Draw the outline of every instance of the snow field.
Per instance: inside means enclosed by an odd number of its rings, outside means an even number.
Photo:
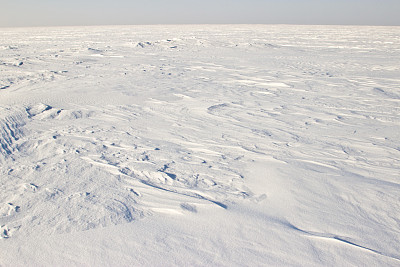
[[[148,26],[14,29],[2,29],[0,37],[0,227],[0,265],[147,265],[258,266],[267,265],[316,266],[398,265],[400,260],[400,197],[400,154],[399,27],[285,26]]]

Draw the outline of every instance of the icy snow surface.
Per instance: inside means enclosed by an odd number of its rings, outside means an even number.
[[[284,26],[142,26],[0,29],[0,265],[129,266],[135,265],[238,266],[284,265],[295,266],[400,266],[400,27]]]

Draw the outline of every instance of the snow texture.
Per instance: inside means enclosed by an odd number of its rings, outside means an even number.
[[[133,26],[0,29],[0,265],[66,266],[400,266],[400,27],[220,25],[192,26]]]

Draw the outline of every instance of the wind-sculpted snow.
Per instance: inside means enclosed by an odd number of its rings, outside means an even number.
[[[253,195],[239,188],[243,185],[241,174],[227,167],[220,166],[217,161],[215,167],[206,162],[207,157],[197,152],[195,148],[187,148],[177,143],[168,143],[162,140],[153,140],[136,132],[135,125],[140,119],[128,114],[143,114],[142,107],[134,106],[96,108],[73,110],[56,109],[44,104],[26,108],[25,122],[10,124],[11,119],[6,120],[3,139],[6,155],[12,154],[10,147],[18,138],[21,127],[29,129],[30,135],[26,135],[18,143],[18,150],[13,154],[13,158],[21,158],[22,162],[17,164],[13,161],[3,169],[7,178],[7,188],[15,188],[17,192],[10,189],[5,191],[3,209],[7,211],[0,219],[2,226],[7,230],[3,237],[8,238],[15,234],[31,235],[33,233],[62,233],[89,229],[127,222],[151,214],[151,210],[164,210],[168,212],[180,212],[179,210],[196,210],[196,203],[210,203],[227,209],[227,204],[222,203],[238,198],[243,199]],[[193,203],[182,202],[177,211],[171,208],[166,199],[160,203],[151,199],[143,203],[141,198],[148,190],[155,191],[162,190],[161,196],[167,193],[186,197],[186,201],[193,199]],[[13,203],[18,203],[18,211],[13,213],[7,212]],[[219,152],[212,152],[218,157]],[[230,159],[223,159],[227,164]],[[159,208],[162,203],[166,208]]]
[[[400,179],[400,90],[400,32],[398,27],[280,26],[211,26],[162,26],[2,29],[0,39],[0,265],[91,265],[95,266],[116,265],[289,266],[398,265],[400,260]]]
[[[0,152],[3,156],[11,154],[13,150],[14,150],[12,146],[14,142],[18,140],[18,139],[22,134],[21,128],[24,123],[24,122],[20,115],[18,116],[19,115],[11,117],[7,117],[1,120],[0,123],[0,143],[1,147],[0,148]]]

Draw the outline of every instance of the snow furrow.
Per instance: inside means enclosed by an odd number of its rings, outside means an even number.
[[[22,111],[17,111],[13,114],[0,119],[0,154],[4,157],[10,156],[14,152],[15,148],[15,142],[23,136],[23,128],[28,118],[26,113]]]

